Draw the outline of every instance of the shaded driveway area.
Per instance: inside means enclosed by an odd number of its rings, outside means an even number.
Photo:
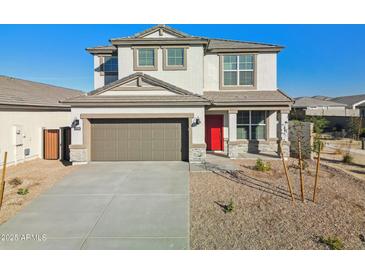
[[[189,164],[184,162],[104,162],[102,163],[92,163],[81,167],[39,197],[14,217],[0,226],[0,249],[189,249]]]

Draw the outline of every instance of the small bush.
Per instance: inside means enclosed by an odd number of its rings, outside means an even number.
[[[353,163],[353,157],[349,154],[348,153],[344,155],[343,158],[343,162],[349,164]]]
[[[229,213],[233,211],[234,209],[234,204],[232,200],[232,198],[228,204],[224,206],[224,211],[225,213]]]
[[[21,178],[17,177],[10,179],[8,183],[13,186],[15,186],[19,185],[23,183],[23,180]]]
[[[340,239],[339,240],[336,236],[334,237],[326,237],[328,238],[321,237],[319,238],[319,242],[326,245],[332,250],[340,250],[344,248],[343,244]]]
[[[268,162],[266,162],[262,161],[259,157],[256,161],[255,168],[255,170],[259,171],[266,172],[271,170],[271,164]]]
[[[25,195],[29,193],[29,190],[26,188],[22,189],[24,188],[19,188],[17,192],[18,195]]]

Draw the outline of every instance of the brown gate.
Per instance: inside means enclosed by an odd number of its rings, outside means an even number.
[[[51,160],[55,160],[59,159],[59,130],[55,129],[45,129],[44,132],[44,159]]]

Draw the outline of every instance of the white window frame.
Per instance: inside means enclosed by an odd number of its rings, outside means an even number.
[[[238,130],[238,126],[248,126],[248,132],[249,138],[247,139],[240,139],[237,137],[238,140],[264,140],[267,138],[259,139],[252,139],[252,126],[265,126],[265,136],[266,134],[268,129],[267,128],[267,124],[266,120],[268,116],[267,117],[268,113],[265,109],[264,112],[265,114],[264,123],[254,124],[252,122],[252,111],[264,111],[262,110],[241,110],[243,111],[238,111],[239,114],[239,112],[248,111],[249,113],[249,123],[247,124],[239,124],[237,118],[237,124],[236,126]]]
[[[247,54],[241,53],[243,54],[224,54],[220,56],[220,61],[221,65],[220,72],[221,73],[220,86],[221,89],[252,89],[256,88],[256,72],[257,74],[256,67],[257,61],[256,54],[250,53],[251,54]],[[253,69],[240,69],[239,65],[240,57],[241,56],[246,56],[249,55],[253,57]],[[252,85],[240,85],[240,72],[244,72],[245,71],[252,71],[253,73],[253,81]],[[237,65],[237,69],[233,70],[225,70],[224,65],[224,57],[226,57],[227,56],[235,56],[236,58]],[[224,82],[224,72],[236,72],[237,76],[237,84],[235,85],[225,85]]]

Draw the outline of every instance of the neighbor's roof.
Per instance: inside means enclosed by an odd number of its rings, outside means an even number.
[[[282,50],[283,46],[264,43],[251,42],[234,40],[210,38],[190,35],[168,26],[164,25],[157,25],[155,26],[130,36],[110,39],[111,43],[116,45],[122,43],[122,44],[145,43],[149,41],[151,44],[156,43],[176,43],[177,41],[189,43],[200,43],[207,44],[206,50],[213,53],[218,52],[253,52],[257,51],[272,52],[278,52]],[[90,53],[95,54],[111,53],[117,49],[112,44],[107,46],[100,46],[85,49]],[[177,38],[145,38],[145,36],[158,30],[162,30],[173,35]]]
[[[72,89],[55,86],[31,81],[14,78],[13,77],[3,76],[0,75],[0,106],[12,106],[45,107],[68,108],[69,106],[59,103],[59,101],[68,98],[80,95],[81,91]]]
[[[295,98],[295,103],[293,104],[293,108],[297,108],[316,107],[345,107],[346,105],[341,103],[335,102],[328,100],[324,100],[316,98],[310,97],[297,97],[299,98]]]
[[[215,105],[276,105],[291,105],[293,101],[290,97],[280,90],[265,91],[261,90],[248,90],[246,91],[212,91],[204,92],[204,97],[211,101]]]
[[[361,103],[359,102],[365,101],[365,94],[361,94],[357,95],[347,96],[336,97],[332,99],[331,100],[331,101],[340,103],[344,104],[348,105],[347,106],[352,108],[354,104]]]

